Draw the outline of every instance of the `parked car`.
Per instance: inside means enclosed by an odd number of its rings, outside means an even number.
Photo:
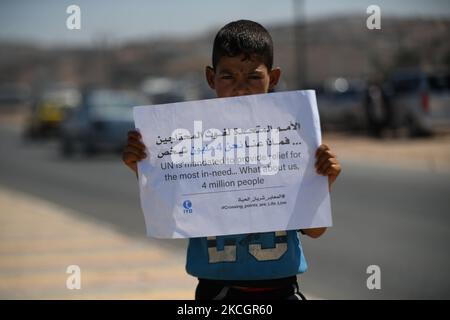
[[[112,151],[119,150],[124,146],[126,139],[127,131],[134,128],[132,109],[133,106],[149,104],[147,98],[141,94],[137,92],[126,90],[97,89],[84,92],[81,104],[63,123],[60,141],[62,156],[70,156],[79,151],[87,155],[91,155],[101,151]]]
[[[172,103],[176,102],[185,101],[184,89],[180,82],[172,79],[161,77],[150,77],[143,81],[141,87],[141,91],[151,100],[153,104],[161,104]]]
[[[81,97],[80,93],[76,87],[64,84],[56,84],[47,88],[37,97],[32,105],[32,109],[25,128],[25,138],[39,138],[55,136],[59,134],[61,124],[67,113],[72,109],[79,105]]]
[[[27,86],[14,83],[10,83],[8,84],[4,84],[0,85],[0,109],[7,109],[11,107],[15,108],[15,107],[23,105],[27,105],[29,103],[30,95],[30,91]]]
[[[431,134],[441,129],[450,129],[450,73],[444,72],[427,73],[419,70],[410,70],[406,71],[398,71],[392,74],[387,85],[390,92],[390,101],[394,115],[395,126],[398,128],[407,128],[411,136]]]
[[[337,78],[328,80],[322,88],[318,88],[317,93],[317,101],[319,113],[321,121],[321,125],[324,130],[330,129],[345,130],[358,130],[364,128],[365,124],[365,115],[362,106],[364,91],[364,82],[354,79]]]

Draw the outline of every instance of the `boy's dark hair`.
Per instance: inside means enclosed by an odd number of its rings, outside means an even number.
[[[268,31],[261,24],[248,20],[237,20],[229,23],[220,29],[216,36],[214,41],[212,58],[213,68],[215,69],[221,57],[226,56],[231,57],[235,57],[244,53],[245,59],[250,59],[252,55],[258,56],[270,71],[272,69],[273,61],[273,44],[272,39]]]

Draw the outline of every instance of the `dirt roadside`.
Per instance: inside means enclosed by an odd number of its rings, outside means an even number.
[[[411,139],[375,139],[363,136],[355,136],[333,133],[328,133],[323,135],[323,142],[329,145],[341,160],[356,163],[364,163],[370,165],[398,167],[416,170],[439,173],[444,172],[450,172],[450,134],[445,133],[439,134],[429,138]]]

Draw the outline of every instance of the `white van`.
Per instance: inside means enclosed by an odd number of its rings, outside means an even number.
[[[442,129],[450,129],[450,73],[426,73],[419,71],[394,72],[389,82],[391,102],[397,127],[407,127],[411,136],[419,135],[430,134]]]

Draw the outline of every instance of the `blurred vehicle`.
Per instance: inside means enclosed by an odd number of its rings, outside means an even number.
[[[178,82],[168,78],[162,77],[151,77],[144,80],[141,86],[141,91],[151,100],[153,104],[162,104],[178,102],[185,101],[186,99],[184,94],[183,89]]]
[[[79,105],[81,97],[80,92],[73,86],[60,84],[62,85],[54,85],[44,90],[40,96],[35,101],[32,105],[32,110],[25,129],[25,137],[30,138],[39,138],[59,135],[60,125],[68,112],[72,109]]]
[[[406,128],[411,136],[424,135],[428,135],[441,129],[450,129],[450,73],[446,72],[426,73],[419,70],[395,71],[388,81],[387,85],[392,106],[393,117],[396,128]]]
[[[30,96],[29,88],[25,86],[13,83],[8,84],[4,84],[0,85],[0,107],[4,108],[5,107],[15,106],[20,105],[26,104],[29,102]]]
[[[60,141],[60,148],[63,156],[70,156],[79,150],[88,156],[101,151],[112,151],[121,150],[125,143],[127,138],[127,131],[133,129],[134,125],[132,111],[132,106],[144,105],[149,104],[148,99],[140,93],[127,90],[97,89],[84,91],[80,106],[63,122]]]
[[[323,87],[317,90],[317,103],[321,121],[321,125],[324,130],[334,129],[341,130],[357,130],[362,129],[366,126],[365,115],[362,104],[364,93],[364,82],[355,79],[335,78],[327,81]]]

